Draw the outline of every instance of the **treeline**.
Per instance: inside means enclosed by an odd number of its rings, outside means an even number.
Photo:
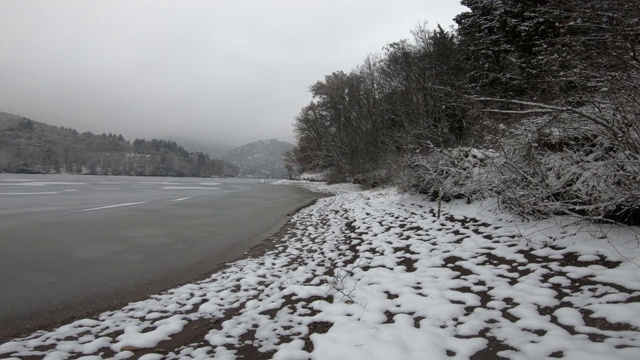
[[[640,223],[640,2],[623,0],[462,0],[469,10],[454,17],[458,28],[450,30],[419,25],[412,31],[413,39],[390,43],[381,54],[369,55],[363,63],[350,72],[334,72],[310,87],[313,99],[295,119],[297,146],[288,156],[288,168],[294,173],[324,171],[332,181],[350,180],[371,186],[390,184],[444,198],[463,198],[498,197],[505,205],[524,215],[566,214]]]
[[[52,126],[25,118],[5,114],[0,122],[0,172],[19,173],[60,173],[102,175],[168,176],[183,177],[237,176],[239,170],[236,166],[217,159],[210,159],[207,154],[200,152],[189,152],[173,141],[153,139],[149,141],[142,139],[135,139],[132,144],[121,135],[109,134],[94,134],[90,132],[79,133],[74,129]]]

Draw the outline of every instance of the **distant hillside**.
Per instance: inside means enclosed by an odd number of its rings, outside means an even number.
[[[247,177],[274,178],[286,178],[288,174],[285,168],[284,158],[283,154],[291,149],[295,146],[289,143],[272,139],[266,140],[256,141],[239,147],[229,152],[222,157],[223,160],[238,166],[240,170],[240,176]]]
[[[109,134],[94,134],[90,132],[79,133],[74,129],[54,126],[11,114],[0,112],[0,172],[19,173],[58,173],[155,176],[189,176],[200,177],[238,175],[239,168],[220,160],[210,159],[207,154],[200,152],[189,152],[173,141],[136,139],[131,143],[121,135]]]
[[[219,159],[225,154],[235,147],[235,146],[224,145],[215,143],[208,143],[197,140],[184,136],[179,136],[168,134],[162,136],[162,138],[171,140],[176,142],[182,146],[189,151],[198,152],[202,152],[208,154],[212,158],[217,158]]]

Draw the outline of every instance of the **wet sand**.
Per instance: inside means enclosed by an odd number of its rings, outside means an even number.
[[[297,188],[242,181],[227,180],[217,185],[196,186],[201,179],[170,179],[182,185],[142,184],[147,178],[121,178],[125,183],[106,186],[95,178],[75,177],[76,185],[50,185],[36,189],[40,193],[59,191],[65,198],[36,193],[22,200],[0,194],[0,342],[44,328],[50,328],[60,323],[97,314],[207,275],[241,256],[251,248],[276,232],[286,222],[287,216],[320,196]],[[139,203],[134,205],[90,210],[115,204]],[[16,179],[0,177],[5,185]],[[59,189],[73,187],[75,191],[64,192]],[[0,192],[6,191],[10,187],[0,185]],[[184,189],[164,189],[164,187],[180,187]]]

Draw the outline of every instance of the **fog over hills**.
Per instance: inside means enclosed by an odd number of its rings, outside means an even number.
[[[287,151],[291,150],[294,146],[293,144],[273,139],[252,142],[232,150],[221,158],[225,161],[237,165],[240,169],[240,176],[249,177],[272,178],[286,178],[288,174],[285,168],[284,158],[283,154]]]

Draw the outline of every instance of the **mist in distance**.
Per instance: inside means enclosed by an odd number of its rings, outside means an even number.
[[[427,21],[431,25],[451,26],[453,17],[466,9],[453,0],[395,1],[376,0],[270,1],[247,0],[197,1],[132,1],[119,0],[92,2],[73,0],[60,1],[6,0],[0,3],[0,110],[54,125],[74,128],[81,132],[124,134],[127,139],[156,137],[190,143],[204,151],[235,147],[255,140],[273,138],[294,143],[292,123],[301,108],[312,99],[307,87],[334,71],[349,71],[371,53],[379,53],[386,44],[411,37],[410,31],[418,22]]]

